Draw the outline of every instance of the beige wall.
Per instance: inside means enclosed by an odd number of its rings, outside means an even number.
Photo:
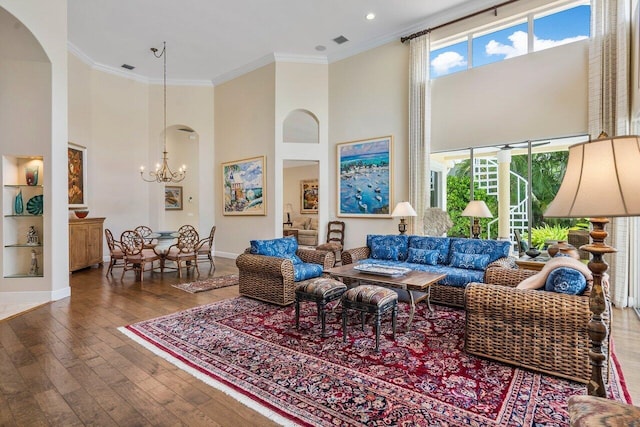
[[[407,140],[408,116],[408,48],[397,41],[329,65],[329,104],[330,118],[329,122],[330,158],[329,179],[331,194],[329,201],[331,214],[335,216],[337,211],[336,196],[337,191],[336,170],[336,147],[337,143],[389,135],[393,136],[394,171],[393,176],[394,194],[391,209],[398,201],[408,200],[408,144]],[[345,235],[345,247],[350,248],[364,245],[366,234],[397,234],[397,219],[392,218],[374,219],[350,218],[338,218],[346,222]]]
[[[200,234],[207,235],[214,222],[213,179],[213,87],[167,86],[167,126],[171,129],[187,127],[195,130],[195,141],[188,140],[188,134],[173,130],[168,133],[169,164],[176,170],[183,163],[188,165],[187,179],[178,185],[184,185],[184,211],[174,212],[164,210],[164,185],[141,181],[139,167],[143,164],[148,171],[161,159],[163,139],[163,112],[162,85],[152,85],[95,70],[69,53],[69,140],[87,147],[88,166],[88,203],[91,216],[106,217],[105,224],[117,237],[125,230],[141,225],[148,225],[155,230],[173,228],[186,223],[196,226]],[[188,197],[193,197],[193,203],[188,204]]]
[[[67,30],[67,0],[53,0],[46,2],[31,0],[0,0],[0,14],[9,13],[19,21],[20,25],[1,29],[13,31],[8,37],[11,41],[10,45],[20,46],[20,40],[40,47],[46,56],[40,58],[13,56],[8,63],[1,64],[0,79],[3,97],[14,105],[0,104],[0,120],[11,120],[1,124],[3,133],[0,150],[2,155],[25,154],[42,155],[44,159],[44,206],[46,214],[43,219],[43,248],[44,278],[16,279],[0,278],[0,299],[6,302],[41,302],[58,299],[70,295],[68,276],[68,235],[66,202],[67,198],[67,158],[66,154],[67,138],[67,67],[66,52]],[[0,61],[8,60],[5,50],[0,49]]]
[[[272,238],[280,231],[280,227],[276,230],[273,209],[274,194],[278,191],[274,186],[275,125],[275,64],[270,64],[230,81],[215,87],[215,115],[214,119],[215,139],[215,174],[213,182],[217,203],[222,204],[222,174],[221,163],[240,160],[258,156],[266,156],[266,206],[267,216],[246,216],[242,215],[226,216],[222,214],[222,206],[215,211],[217,229],[216,233],[217,255],[232,257],[244,251],[251,239]]]

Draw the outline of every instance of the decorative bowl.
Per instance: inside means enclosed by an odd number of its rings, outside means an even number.
[[[89,211],[87,210],[75,210],[74,213],[76,217],[82,219],[86,217],[89,213]]]
[[[540,255],[541,252],[538,249],[534,248],[529,248],[525,253],[531,258],[535,258]]]

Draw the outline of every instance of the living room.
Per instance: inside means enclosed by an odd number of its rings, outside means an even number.
[[[158,160],[164,136],[161,61],[147,62],[149,74],[143,78],[116,69],[119,64],[107,67],[75,43],[68,29],[67,0],[49,2],[0,0],[3,22],[20,22],[27,31],[26,52],[36,52],[32,58],[10,56],[10,61],[0,61],[5,70],[12,69],[16,76],[0,80],[8,98],[25,102],[5,102],[1,108],[7,143],[3,143],[3,155],[41,155],[45,160],[45,207],[51,211],[43,226],[43,255],[44,277],[28,281],[0,278],[0,293],[4,299],[17,303],[59,300],[70,296],[68,265],[67,149],[69,141],[87,149],[87,204],[91,216],[106,217],[105,226],[118,233],[143,223],[160,230],[191,222],[201,231],[216,227],[215,256],[232,260],[244,251],[250,240],[280,237],[288,203],[298,211],[300,207],[284,195],[289,183],[285,166],[288,162],[317,162],[319,243],[323,242],[326,224],[338,216],[336,145],[346,142],[393,135],[393,204],[410,198],[411,177],[408,120],[408,90],[409,49],[397,39],[330,62],[299,61],[277,56],[212,80],[170,78],[167,90],[168,127],[176,128],[168,144],[171,163],[187,164],[189,173],[184,185],[182,212],[165,212],[163,186],[144,183],[139,176],[140,165],[150,166]],[[433,152],[588,133],[588,41],[584,40],[434,80],[432,87],[433,126],[431,148]],[[222,164],[257,157],[265,158],[265,216],[224,215]],[[367,234],[397,234],[397,218],[346,217],[347,229],[345,247],[362,246]],[[309,110],[318,119],[318,143],[311,144],[286,141],[283,124],[292,111]],[[460,32],[462,25],[479,27],[497,18],[491,13],[450,27],[434,36],[433,43]],[[516,2],[498,9],[501,18],[547,2]],[[151,46],[161,47],[161,39],[150,45],[139,46],[140,58],[117,59],[142,63]],[[180,157],[183,142],[197,146],[189,156]],[[544,88],[521,83],[538,79],[552,82]],[[49,101],[47,108],[35,108],[32,99]],[[176,54],[171,40],[167,40],[168,55]],[[34,122],[47,123],[45,130],[29,124]],[[30,62],[38,64],[37,71],[28,71]],[[522,99],[528,99],[526,112],[522,114]],[[497,95],[508,93],[511,104]],[[451,19],[467,14],[459,9]],[[188,135],[176,129],[184,127],[191,131]],[[176,58],[169,55],[169,68]],[[32,76],[38,84],[26,82]],[[292,184],[297,190],[300,179]]]

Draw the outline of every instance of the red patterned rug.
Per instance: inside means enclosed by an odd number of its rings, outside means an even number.
[[[406,304],[401,303],[396,341],[391,341],[389,320],[384,322],[379,355],[373,351],[375,342],[370,320],[362,333],[359,327],[359,317],[350,317],[348,343],[342,343],[340,308],[327,315],[328,338],[320,340],[320,326],[316,318],[315,304],[302,304],[300,330],[295,330],[294,307],[278,307],[250,299],[239,297],[123,327],[121,331],[155,353],[282,424],[294,425],[389,426],[568,426],[567,400],[570,395],[587,393],[584,385],[470,356],[463,351],[465,311],[438,306],[432,314],[420,303],[410,333],[403,329],[408,317]],[[628,403],[629,399],[616,363],[612,363],[609,396]]]
[[[174,287],[190,293],[195,293],[237,285],[238,283],[238,273],[229,275],[214,277],[203,280],[193,282],[171,285]]]

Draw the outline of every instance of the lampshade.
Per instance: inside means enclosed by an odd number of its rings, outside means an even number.
[[[403,201],[405,202],[399,202],[394,209],[391,215],[393,217],[413,217],[418,216],[416,212],[412,207],[409,202]]]
[[[287,203],[285,206],[285,213],[291,213],[293,212],[293,208],[291,203]]]
[[[485,202],[481,200],[471,200],[461,214],[461,216],[470,217],[488,218],[492,218],[493,216],[490,211]]]
[[[640,215],[640,138],[636,136],[621,136],[604,138],[570,146],[567,168],[559,191],[544,213],[544,217],[557,217],[570,218],[636,216]]]

